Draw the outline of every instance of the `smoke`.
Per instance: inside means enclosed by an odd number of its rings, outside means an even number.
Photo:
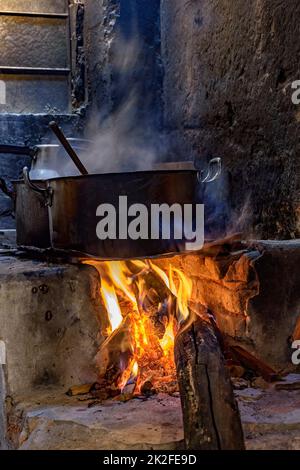
[[[92,141],[87,150],[79,156],[90,173],[99,173],[144,170],[150,169],[155,161],[164,159],[168,147],[164,137],[158,130],[157,117],[153,96],[154,90],[148,87],[152,80],[153,68],[137,34],[134,39],[127,39],[119,32],[116,40],[110,52],[109,69],[109,80],[106,86],[106,105],[102,111],[93,111],[86,128],[86,137]]]
[[[231,215],[227,230],[227,234],[230,235],[239,232],[246,235],[248,238],[253,236],[253,230],[251,220],[252,222],[253,216],[252,195],[248,194],[239,209],[235,209],[231,210]],[[256,237],[258,234],[256,232]]]
[[[134,89],[128,95],[127,99],[110,115],[102,121],[98,129],[90,134],[93,143],[89,147],[82,157],[84,163],[90,173],[97,173],[142,170],[150,169],[153,164],[157,159],[162,157],[166,151],[166,147],[161,136],[146,120],[138,122],[137,117],[138,111],[138,97]]]
[[[206,240],[215,240],[227,237],[240,232],[244,236],[248,237],[252,235],[252,227],[253,211],[252,196],[250,192],[234,208],[231,192],[232,182],[227,171],[223,170],[222,174],[213,182],[201,186],[198,196],[205,206],[205,236]]]

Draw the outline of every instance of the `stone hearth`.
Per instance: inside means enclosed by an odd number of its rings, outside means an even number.
[[[51,448],[146,449],[173,449],[182,447],[183,434],[180,400],[179,396],[159,395],[143,400],[135,398],[125,403],[115,400],[98,403],[90,397],[66,397],[66,391],[72,386],[96,381],[95,357],[102,341],[100,332],[107,319],[99,290],[99,275],[92,266],[33,260],[18,252],[0,255],[0,339],[5,346],[5,363],[0,368],[0,446],[27,449]],[[291,363],[291,341],[298,338],[300,311],[299,279],[297,273],[300,260],[300,241],[286,242],[265,242],[237,243],[227,247],[209,246],[201,253],[157,260],[157,264],[165,267],[170,262],[180,267],[193,278],[195,287],[192,297],[192,303],[204,305],[214,314],[220,329],[229,342],[240,345],[278,371],[297,372],[297,367]],[[293,385],[290,390],[278,390],[275,385],[244,380],[243,390],[236,390],[248,448],[284,448],[291,435],[299,433],[299,389]],[[300,375],[285,380],[300,381]],[[292,446],[300,447],[297,439]]]
[[[168,450],[183,449],[183,434],[181,408],[179,395],[172,396],[161,394],[144,400],[136,399],[123,403],[110,400],[102,405],[76,398],[67,398],[62,388],[52,388],[45,390],[38,390],[29,397],[23,397],[14,405],[9,422],[9,434],[15,446],[23,450],[66,450],[70,449],[125,450]],[[247,449],[300,450],[300,397],[299,390],[276,390],[277,383],[265,389],[249,387],[236,393],[240,411]],[[300,388],[300,374],[289,374],[281,384],[297,384]]]

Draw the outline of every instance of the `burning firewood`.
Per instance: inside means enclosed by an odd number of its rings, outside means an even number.
[[[153,270],[153,266],[147,266],[146,269],[143,269],[134,276],[132,286],[137,302],[139,310],[149,318],[159,339],[163,338],[167,326],[171,315],[175,316],[176,312],[176,299],[161,277]]]
[[[111,384],[117,379],[121,372],[127,368],[132,358],[133,353],[132,348],[132,341],[131,320],[129,316],[124,318],[122,323],[103,343],[96,357],[96,362],[98,369],[100,378],[106,378]]]
[[[175,339],[175,359],[183,412],[185,442],[187,449],[196,450],[244,450],[244,441],[239,411],[234,396],[230,379],[216,334],[210,321],[196,315],[184,326]]]
[[[154,392],[169,391],[173,392],[177,390],[176,373],[174,361],[174,336],[178,328],[177,323],[189,314],[187,305],[192,293],[192,283],[183,272],[175,266],[169,266],[167,273],[150,261],[133,260],[121,262],[114,261],[94,264],[101,276],[101,293],[110,323],[107,333],[108,337],[101,346],[96,358],[99,374],[99,379],[105,381],[103,387],[111,397],[125,390],[126,385],[135,384],[134,395],[149,391],[143,385],[147,382],[153,384],[151,388]]]

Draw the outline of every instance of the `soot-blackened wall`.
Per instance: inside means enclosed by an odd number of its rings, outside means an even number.
[[[300,150],[299,137],[300,108],[292,103],[292,81],[300,79],[299,61],[300,53],[299,32],[300,3],[296,0],[285,2],[281,0],[189,0],[162,0],[161,12],[163,61],[165,70],[164,89],[164,125],[177,151],[181,149],[182,156],[193,154],[201,161],[206,161],[212,154],[223,157],[227,178],[227,196],[231,206],[235,208],[235,217],[242,219],[235,229],[244,228],[258,237],[269,238],[293,238],[299,236],[299,214]]]

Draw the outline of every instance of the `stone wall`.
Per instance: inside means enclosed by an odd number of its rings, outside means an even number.
[[[295,0],[284,2],[280,0],[234,0],[193,0],[185,2],[181,0],[162,0],[161,16],[163,61],[165,69],[164,92],[164,126],[174,146],[169,158],[175,159],[195,157],[204,163],[211,156],[222,156],[230,189],[226,192],[230,206],[239,215],[243,208],[243,216],[235,228],[245,228],[248,234],[253,231],[257,237],[270,238],[293,238],[300,234],[297,225],[297,209],[300,203],[299,188],[300,173],[299,160],[300,146],[298,136],[300,108],[291,103],[291,82],[299,78],[299,24],[300,4]],[[217,203],[222,204],[222,193]]]
[[[5,407],[5,387],[4,376],[3,367],[0,363],[0,450],[5,450],[7,446],[6,443],[5,437],[6,427],[6,418],[4,409]]]
[[[87,48],[88,85],[89,89],[89,108],[88,117],[93,119],[92,129],[97,129],[103,119],[110,113],[115,113],[131,99],[133,91],[136,100],[134,113],[130,113],[131,126],[140,126],[142,121],[144,127],[158,128],[161,123],[161,104],[162,70],[160,52],[160,0],[96,0],[91,0],[85,4],[85,29]]]
[[[132,89],[136,90],[135,114],[130,116],[130,131],[138,126],[145,135],[150,132],[158,142],[162,128],[167,145],[159,148],[158,160],[189,160],[195,158],[200,167],[204,166],[211,156],[222,156],[224,164],[223,179],[217,184],[207,185],[201,194],[211,217],[222,221],[218,226],[227,231],[243,229],[257,238],[294,238],[299,236],[300,191],[299,146],[297,136],[300,108],[291,102],[291,82],[300,79],[298,61],[300,47],[298,39],[300,27],[297,20],[300,10],[297,0],[258,0],[229,2],[225,0],[151,0],[89,0],[85,5],[85,13],[77,14],[79,36],[73,45],[73,53],[79,57],[73,100],[81,105],[76,120],[85,116],[93,138],[103,117],[126,103]],[[7,118],[4,114],[0,119],[1,140],[22,143],[26,141],[37,142],[45,135],[47,117]],[[0,171],[8,180],[17,176],[24,163],[22,159],[1,156]],[[1,195],[0,204],[0,228],[14,227],[9,201]],[[133,66],[120,70],[119,61],[127,63],[128,49],[133,55]],[[87,93],[83,97],[80,86],[86,79]],[[12,118],[16,130],[11,126]]]
[[[228,343],[238,345],[278,371],[283,370],[292,370],[293,366],[291,358],[294,351],[292,345],[294,341],[300,339],[300,284],[299,273],[300,253],[300,245],[299,240],[289,240],[287,241],[254,241],[249,244],[238,241],[221,245],[216,244],[206,245],[202,251],[197,254],[192,254],[157,260],[156,261],[167,273],[169,269],[169,263],[187,273],[193,283],[193,288],[190,304],[191,308],[198,313],[202,311],[204,307],[213,314],[220,330]]]

